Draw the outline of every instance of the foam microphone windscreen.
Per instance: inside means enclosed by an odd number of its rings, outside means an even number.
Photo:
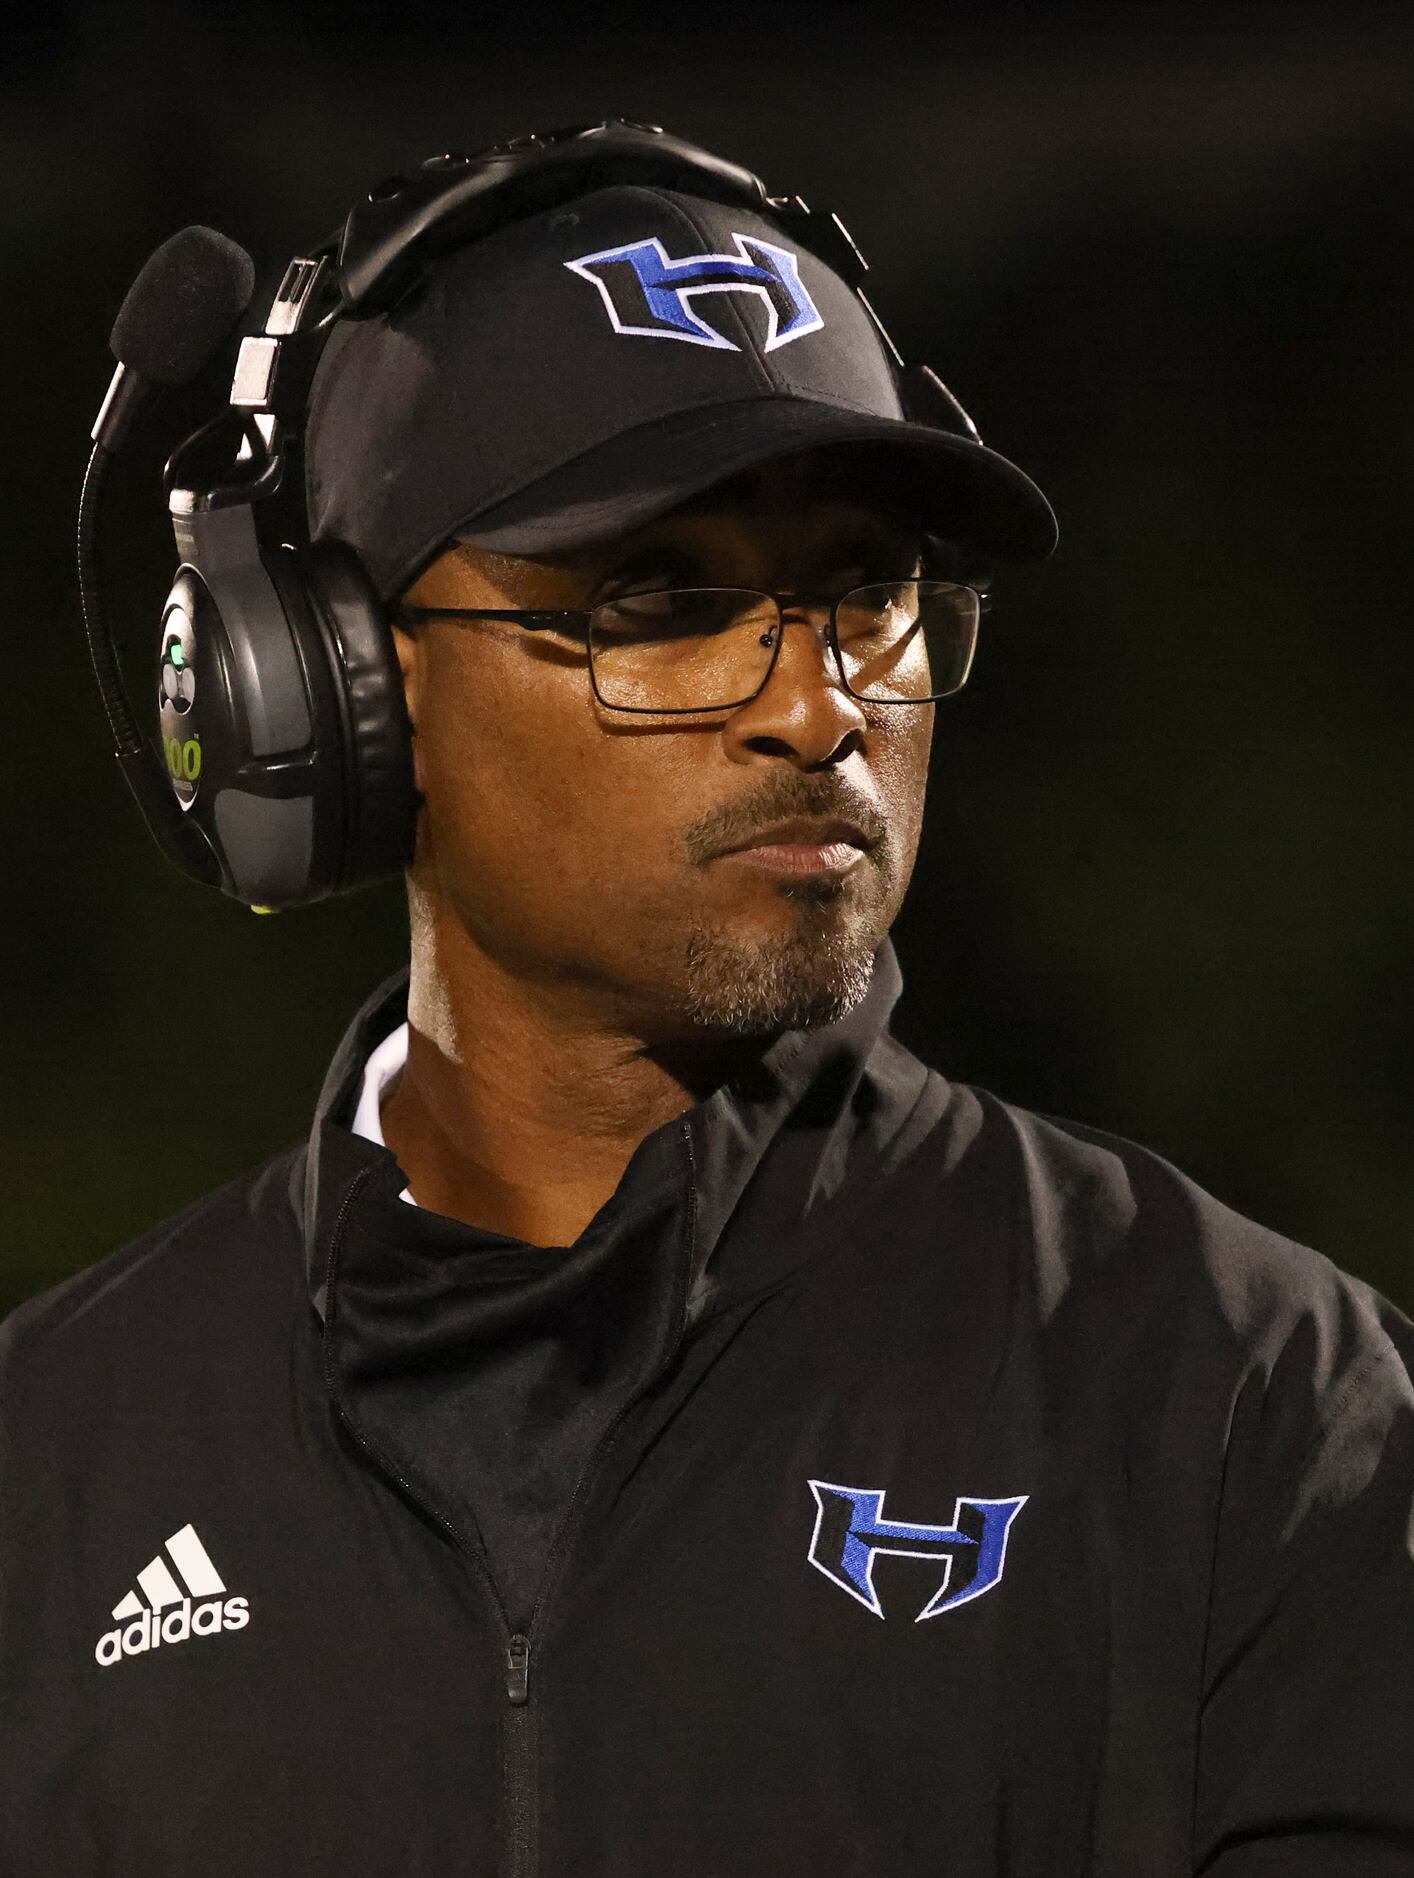
[[[112,330],[110,342],[114,357],[148,383],[172,386],[188,383],[219,350],[250,302],[256,273],[250,257],[240,245],[212,228],[193,224],[170,237],[153,252],[127,293]]]

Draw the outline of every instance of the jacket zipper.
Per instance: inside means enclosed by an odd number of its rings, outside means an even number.
[[[506,1653],[509,1707],[505,1719],[506,1878],[532,1878],[536,1867],[535,1818],[532,1796],[535,1784],[532,1750],[533,1713],[529,1709],[529,1684],[530,1638],[519,1631],[508,1638]]]
[[[688,1283],[696,1237],[696,1171],[690,1131],[682,1128],[689,1164],[689,1209],[686,1256],[678,1263],[674,1312],[677,1333],[658,1371],[618,1408],[583,1470],[551,1546],[540,1587],[525,1630],[512,1632],[506,1610],[491,1573],[483,1544],[468,1547],[457,1530],[425,1498],[422,1492],[362,1434],[341,1402],[334,1370],[332,1329],[336,1315],[334,1280],[338,1250],[352,1202],[373,1169],[363,1168],[348,1186],[332,1229],[325,1283],[324,1375],[326,1388],[352,1438],[371,1460],[445,1533],[454,1550],[473,1561],[505,1636],[505,1667],[508,1707],[504,1717],[505,1878],[534,1878],[538,1862],[532,1793],[534,1788],[533,1745],[534,1714],[529,1681],[532,1639],[594,1481],[627,1415],[655,1384],[677,1355],[686,1327]]]
[[[682,1134],[686,1150],[689,1175],[689,1193],[686,1254],[679,1262],[675,1280],[674,1316],[677,1327],[671,1344],[657,1371],[620,1405],[586,1464],[551,1547],[542,1580],[527,1626],[527,1633],[534,1631],[587,1497],[589,1487],[596,1478],[625,1418],[672,1364],[680,1348],[685,1334],[690,1275],[696,1240],[697,1191],[696,1164],[690,1129],[683,1123]],[[528,1668],[529,1634],[524,1638]]]
[[[445,1535],[453,1550],[471,1563],[485,1590],[505,1639],[506,1683],[509,1707],[503,1744],[505,1797],[506,1878],[532,1878],[534,1851],[529,1798],[528,1685],[530,1638],[513,1632],[482,1544],[468,1545],[460,1533],[390,1459],[363,1434],[343,1404],[335,1374],[333,1329],[336,1316],[334,1275],[347,1215],[361,1187],[374,1170],[365,1168],[357,1174],[347,1190],[332,1228],[325,1283],[324,1377],[326,1389],[352,1439],[379,1471],[399,1487]]]
[[[551,1547],[542,1581],[525,1631],[508,1635],[506,1655],[507,1689],[510,1707],[506,1718],[507,1878],[535,1878],[538,1863],[535,1838],[536,1820],[530,1800],[536,1782],[532,1759],[534,1714],[529,1702],[529,1675],[533,1633],[538,1632],[542,1611],[587,1499],[589,1487],[598,1474],[626,1416],[662,1373],[662,1369],[619,1408],[584,1468]],[[680,1344],[685,1322],[686,1288],[685,1284],[677,1335],[663,1368],[670,1364]]]

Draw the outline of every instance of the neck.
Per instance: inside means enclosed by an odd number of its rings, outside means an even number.
[[[751,1038],[667,1047],[643,1042],[624,1013],[587,985],[526,979],[487,955],[445,908],[413,907],[408,1061],[381,1110],[383,1132],[420,1204],[452,1218],[535,1245],[570,1246],[615,1190],[634,1151],[644,1138],[761,1056],[770,1039]]]

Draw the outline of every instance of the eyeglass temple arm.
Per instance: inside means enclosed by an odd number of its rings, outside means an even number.
[[[555,624],[568,618],[589,619],[589,609],[500,609],[439,606],[424,606],[401,603],[394,610],[399,615],[413,617],[454,617],[508,620],[521,624],[531,631],[552,630]]]

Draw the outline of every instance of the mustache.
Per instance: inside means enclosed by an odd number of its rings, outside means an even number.
[[[776,822],[794,816],[836,816],[856,824],[872,850],[882,844],[888,832],[888,822],[872,798],[836,778],[815,780],[797,776],[782,776],[751,795],[699,818],[684,831],[684,847],[690,861],[700,863],[744,842]]]

